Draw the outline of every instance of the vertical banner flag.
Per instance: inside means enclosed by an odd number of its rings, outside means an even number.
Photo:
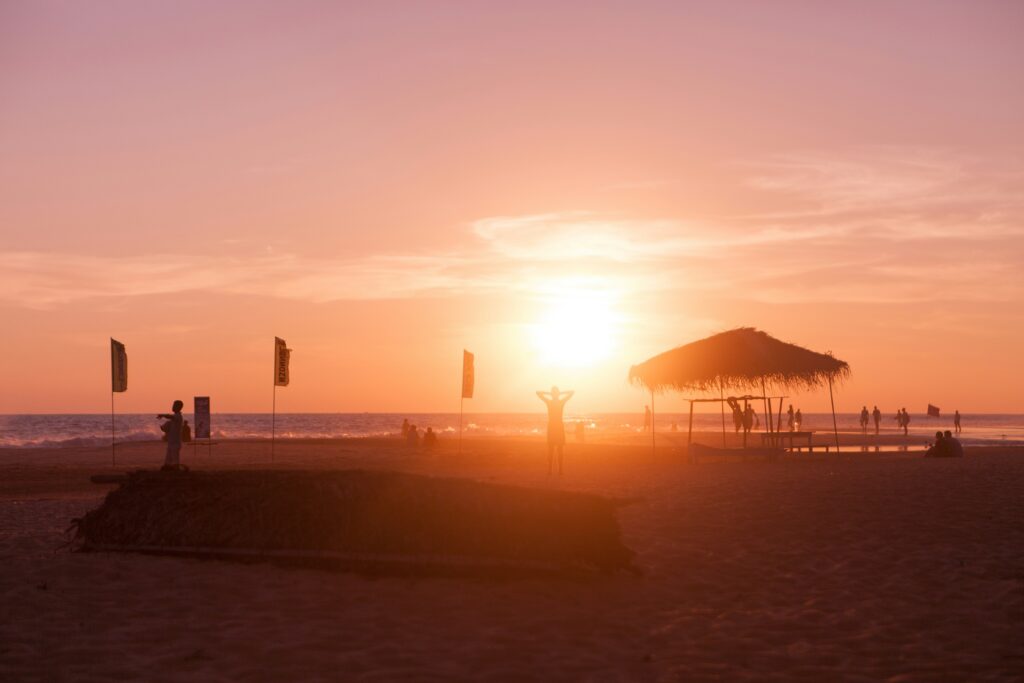
[[[112,384],[112,392],[125,392],[127,389],[127,358],[125,345],[111,338],[111,362]]]
[[[275,386],[288,386],[290,377],[289,372],[289,366],[291,349],[287,348],[285,340],[275,337],[275,378],[274,382]]]
[[[210,439],[211,422],[210,415],[210,397],[206,396],[196,396],[194,399],[194,439]]]
[[[940,417],[940,408],[931,404],[928,404],[927,411],[927,415],[931,417]]]
[[[474,363],[474,355],[464,349],[463,361],[462,382],[462,398],[473,398],[475,378]]]

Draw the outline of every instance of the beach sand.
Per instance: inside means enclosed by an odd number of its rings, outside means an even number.
[[[382,440],[279,441],[272,465],[268,442],[228,442],[183,453],[183,461],[195,468],[379,468],[593,492],[634,500],[618,513],[624,536],[645,574],[564,579],[369,578],[330,571],[134,555],[69,553],[63,533],[71,519],[98,505],[110,487],[88,483],[91,474],[160,465],[160,443],[119,444],[117,468],[111,466],[109,449],[0,450],[0,680],[328,680],[893,681],[1024,681],[1024,452],[1010,448],[971,449],[965,459],[923,459],[918,452],[788,456],[777,462],[733,459],[689,465],[680,449],[665,447],[654,456],[644,443],[568,445],[565,475],[548,477],[543,442],[538,439],[467,439],[461,456],[451,441],[431,455]]]

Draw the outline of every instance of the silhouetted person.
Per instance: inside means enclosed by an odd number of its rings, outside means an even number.
[[[537,391],[536,395],[546,404],[548,412],[547,439],[549,462],[549,474],[551,474],[553,461],[553,453],[556,448],[558,453],[559,474],[562,474],[565,437],[563,418],[563,409],[566,402],[572,398],[574,391],[560,392],[557,386],[552,386],[550,392]]]
[[[652,424],[652,415],[651,411],[650,406],[645,406],[643,429],[645,431],[650,431]]]
[[[869,414],[865,404],[861,410],[860,419],[860,424],[862,431],[862,433],[866,434],[868,426],[869,420]]]
[[[803,419],[801,410],[797,409],[795,413],[795,425],[797,431],[801,431],[802,425],[802,421]]]
[[[910,421],[910,417],[905,407],[901,409],[902,413],[902,425],[905,437],[908,434],[908,429]]]
[[[406,436],[406,444],[409,446],[414,447],[418,445],[419,441],[419,436],[416,425],[411,424],[408,429]]]
[[[944,434],[944,441],[946,442],[950,457],[964,457],[964,452],[963,447],[960,441],[954,437],[948,429]]]
[[[936,440],[934,444],[928,448],[925,454],[926,457],[946,457],[950,454],[948,445],[944,440],[943,434],[941,431],[937,431],[935,435]]]
[[[428,426],[423,436],[423,444],[424,448],[431,449],[437,445],[437,437],[435,432]]]
[[[407,436],[409,431],[410,424],[406,417],[403,421],[401,428],[401,435],[403,438]]]
[[[176,469],[180,464],[180,453],[182,438],[183,417],[181,411],[183,407],[183,401],[175,400],[172,405],[172,414],[158,414],[156,418],[165,420],[160,429],[166,434],[167,444],[165,462],[162,469]]]
[[[737,434],[743,426],[744,416],[743,410],[739,405],[738,400],[734,397],[728,397],[726,400],[732,411],[732,415],[734,424],[734,430]]]
[[[960,434],[962,432],[961,425],[961,416],[957,408],[954,415],[954,427],[956,434]]]
[[[754,426],[754,422],[756,417],[756,413],[750,404],[747,405],[743,413],[743,428],[745,433],[749,433]]]
[[[872,415],[874,422],[876,435],[880,434],[879,433],[880,427],[880,423],[882,416],[880,409],[875,405],[873,410]]]
[[[787,411],[787,424],[789,431],[794,431],[795,421],[794,414],[794,410],[792,404],[790,404]]]

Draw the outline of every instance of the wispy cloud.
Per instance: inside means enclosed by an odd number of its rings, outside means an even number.
[[[772,302],[829,301],[921,301],[939,298],[1010,300],[1024,295],[1024,279],[1018,275],[1024,250],[1024,173],[1020,166],[979,161],[940,151],[877,149],[844,156],[807,154],[778,157],[749,165],[748,188],[787,201],[787,209],[696,221],[674,218],[654,220],[584,211],[568,211],[480,218],[468,224],[469,239],[458,249],[373,254],[355,258],[317,258],[273,251],[227,257],[148,254],[120,257],[33,252],[0,252],[0,301],[15,305],[46,308],[83,300],[201,291],[268,296],[320,302],[345,299],[374,299],[445,296],[493,291],[535,293],[554,278],[573,279],[582,287],[606,286],[626,291],[676,290],[705,292]]]

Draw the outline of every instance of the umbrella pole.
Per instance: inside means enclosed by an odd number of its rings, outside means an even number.
[[[832,383],[832,379],[830,375],[829,379],[830,401],[831,405],[835,439],[836,450],[837,454],[840,452],[838,433],[836,420],[836,416],[834,403]]]
[[[688,448],[692,441],[693,414],[694,410],[694,403],[691,399],[690,403],[689,412],[688,442],[687,440]]]
[[[725,401],[724,398],[724,387],[720,377],[720,398],[721,416],[722,430],[723,448],[727,447],[726,446],[726,426],[724,410]]]

